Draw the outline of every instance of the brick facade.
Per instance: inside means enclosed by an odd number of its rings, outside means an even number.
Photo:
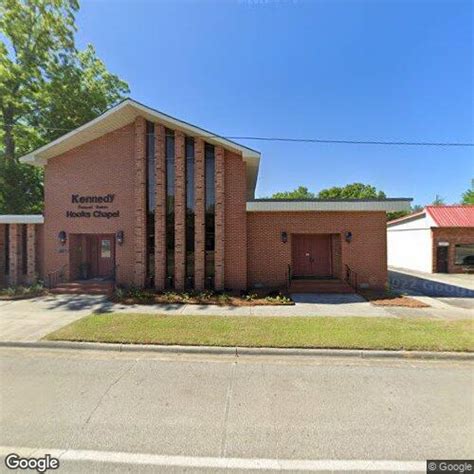
[[[458,227],[454,228],[440,227],[438,228],[432,228],[432,236],[433,246],[432,250],[433,254],[433,267],[432,271],[437,273],[437,248],[439,242],[449,242],[448,253],[448,273],[464,273],[463,265],[459,265],[455,264],[455,244],[474,244],[474,228],[468,228]]]
[[[138,117],[135,121],[135,149],[134,154],[135,172],[134,187],[135,201],[134,212],[135,216],[134,229],[134,253],[135,257],[134,266],[134,276],[133,280],[135,285],[141,287],[145,285],[146,271],[146,174],[146,147],[145,140],[146,122],[144,118]]]
[[[248,245],[248,287],[286,287],[288,275],[288,265],[292,266],[292,234],[338,234],[342,237],[346,231],[352,232],[352,240],[349,244],[341,237],[341,266],[349,265],[352,270],[358,274],[358,282],[363,286],[367,285],[372,288],[384,288],[387,282],[386,245],[386,216],[384,212],[248,212],[247,217]],[[281,231],[288,232],[288,241],[284,244],[281,239]]]
[[[225,281],[224,287],[228,289],[239,290],[243,290],[247,288],[247,225],[246,198],[247,194],[246,175],[246,166],[241,156],[226,150],[224,159],[225,203],[225,211],[224,216],[225,220],[224,231],[225,236],[224,243],[225,247],[224,262],[225,269],[224,276]]]
[[[160,291],[165,289],[166,269],[166,168],[165,145],[165,127],[160,124],[155,124],[155,177],[156,187],[155,194],[156,198],[155,215],[155,288]]]
[[[175,251],[174,255],[175,265],[175,289],[179,291],[184,290],[185,282],[185,258],[186,256],[185,233],[186,203],[185,168],[185,137],[183,133],[179,131],[175,133],[175,225]]]
[[[6,259],[6,240],[7,224],[0,224],[0,287],[5,286],[7,282]]]
[[[26,245],[27,253],[26,257],[27,261],[26,267],[27,265],[26,282],[29,284],[35,283],[36,277],[36,225],[32,224],[26,224],[26,234],[27,240]]]
[[[10,285],[17,285],[19,282],[19,275],[20,271],[19,267],[20,253],[20,225],[16,224],[10,224],[9,227],[9,272],[8,280]]]
[[[224,288],[225,254],[224,246],[225,248],[225,181],[224,174],[225,170],[224,165],[224,149],[219,146],[215,148],[215,212],[215,289],[221,292]]]
[[[204,289],[205,271],[205,173],[204,150],[204,142],[200,137],[195,140],[195,216],[195,277],[194,286],[196,290],[200,291]]]
[[[45,225],[35,239],[44,242],[44,252],[36,250],[36,261],[44,261],[44,275],[64,267],[68,278],[78,277],[69,272],[70,265],[74,263],[74,248],[80,245],[82,235],[91,234],[124,235],[124,242],[115,246],[116,280],[119,285],[147,285],[147,266],[146,187],[147,171],[146,148],[146,120],[140,116],[130,124],[93,140],[48,161],[45,170]],[[342,278],[346,264],[359,274],[359,282],[374,287],[383,287],[387,279],[386,254],[386,220],[384,212],[246,212],[248,167],[241,154],[215,145],[215,289],[242,290],[253,286],[282,287],[287,283],[288,266],[292,264],[291,233],[332,233],[333,272]],[[154,279],[157,290],[165,289],[166,265],[166,174],[165,125],[155,122],[155,181],[156,185]],[[175,289],[181,290],[185,288],[186,254],[186,221],[185,134],[180,130],[175,130]],[[195,136],[194,186],[195,216],[194,288],[201,291],[205,285],[205,168],[204,139]],[[92,196],[114,195],[113,203],[108,205],[108,210],[120,212],[118,217],[103,219],[67,217],[67,211],[79,209],[71,195]],[[342,237],[345,231],[352,231],[352,243],[347,243]],[[59,242],[58,233],[66,231],[67,241],[64,245]],[[281,242],[281,231],[288,232],[289,240],[286,244]],[[12,271],[18,275],[18,260]],[[28,266],[28,278],[32,278],[32,269]],[[10,242],[11,247],[19,243]]]

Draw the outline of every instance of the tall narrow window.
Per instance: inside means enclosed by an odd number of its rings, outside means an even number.
[[[214,146],[205,143],[205,249],[206,253],[205,258],[205,284],[207,288],[213,288],[214,284],[215,266],[214,262],[215,238],[215,155]]]
[[[153,286],[154,280],[155,229],[155,127],[153,122],[147,122],[146,127],[146,159],[147,165],[146,170],[147,174],[146,181],[146,212],[146,222],[147,240],[146,244],[147,264],[147,285]]]
[[[174,283],[174,247],[175,237],[174,226],[175,222],[174,215],[175,193],[175,139],[173,131],[167,129],[165,137],[166,157],[166,287],[172,287]]]
[[[195,212],[194,189],[194,138],[186,137],[185,147],[186,155],[185,167],[186,179],[186,225],[185,229],[186,235],[186,288],[193,288],[194,274],[194,226]]]

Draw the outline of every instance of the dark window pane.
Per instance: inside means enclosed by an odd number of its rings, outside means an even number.
[[[146,285],[149,286],[153,285],[154,279],[154,263],[150,264],[154,259],[155,245],[154,218],[155,206],[156,202],[155,195],[156,184],[155,177],[155,128],[154,123],[146,121],[146,161],[147,165],[146,172],[146,204],[147,208],[146,235],[146,251],[147,255],[146,262]]]
[[[206,251],[205,266],[205,283],[207,288],[213,288],[214,284],[214,277],[215,269],[214,260],[215,238],[215,159],[214,146],[207,144],[205,146],[205,247]]]

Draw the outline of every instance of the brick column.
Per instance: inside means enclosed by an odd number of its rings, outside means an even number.
[[[186,250],[185,239],[185,226],[186,204],[185,181],[185,137],[182,132],[176,131],[175,134],[175,253],[174,257],[175,263],[175,289],[179,291],[184,290],[185,284],[185,254]]]
[[[35,233],[36,228],[34,224],[27,224],[27,244],[26,242],[27,255],[22,257],[27,259],[27,274],[26,276],[28,284],[34,283],[36,279],[36,256]]]
[[[195,251],[194,287],[198,291],[204,290],[205,268],[205,173],[204,150],[204,141],[200,138],[195,138],[195,163],[194,167],[195,179]]]
[[[6,230],[7,224],[0,224],[0,285],[4,285],[6,283],[5,260],[6,248],[5,250],[6,240]]]
[[[159,291],[165,290],[166,268],[166,167],[165,144],[165,127],[160,124],[155,124],[155,175],[156,189],[155,194],[156,198],[155,217],[155,288]]]
[[[216,196],[215,207],[215,289],[221,292],[224,288],[224,215],[225,217],[224,208],[225,195],[224,176],[224,149],[218,145],[215,149],[215,192]]]
[[[137,117],[135,121],[135,154],[134,159],[135,163],[134,190],[135,196],[134,200],[135,207],[134,212],[135,216],[134,237],[134,285],[141,287],[145,286],[146,268],[146,155],[146,144],[145,140],[146,124],[144,117]]]
[[[9,224],[9,285],[18,285],[18,270],[19,272],[18,264],[19,242],[18,236],[19,230],[19,224]]]

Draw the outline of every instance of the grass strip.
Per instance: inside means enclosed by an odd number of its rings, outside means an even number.
[[[47,340],[80,341],[120,343],[225,346],[293,348],[324,348],[453,351],[474,351],[474,322],[470,320],[442,321],[431,319],[408,319],[349,317],[291,317],[195,316],[116,313],[92,314],[46,336]]]

